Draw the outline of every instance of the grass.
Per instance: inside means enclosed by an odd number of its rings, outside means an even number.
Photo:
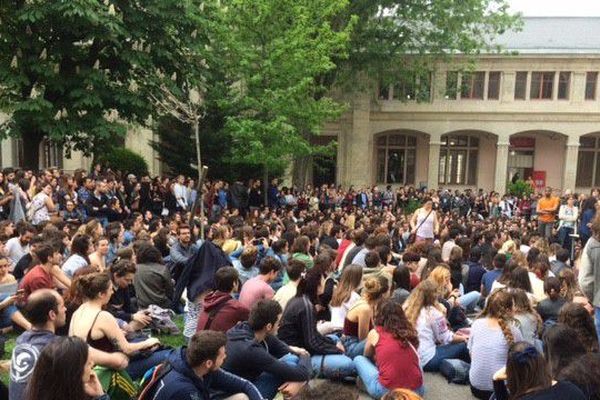
[[[174,319],[175,324],[178,326],[182,333],[176,336],[168,335],[156,335],[164,346],[180,347],[186,344],[186,340],[183,335],[183,326],[184,324],[182,315],[177,315]],[[8,339],[5,345],[5,352],[1,358],[3,364],[10,360],[14,348],[16,344],[16,339],[19,335],[11,331],[11,333],[7,334]],[[9,382],[9,376],[8,365],[7,368],[0,368],[0,379],[7,387]]]

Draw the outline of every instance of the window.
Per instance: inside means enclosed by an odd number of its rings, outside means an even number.
[[[497,71],[490,71],[488,79],[488,92],[487,99],[495,100],[499,100],[500,89],[500,85],[501,73]]]
[[[447,72],[446,83],[446,87],[445,98],[454,100],[457,99],[458,74],[458,72],[456,71],[449,71]]]
[[[416,157],[416,137],[408,135],[396,134],[388,134],[377,137],[377,144],[376,152],[377,162],[377,182],[383,184],[414,184],[415,177]]]
[[[587,72],[586,75],[585,100],[595,100],[596,98],[596,90],[597,84],[598,72]]]
[[[570,80],[571,73],[569,72],[560,72],[559,74],[558,93],[557,98],[563,100],[568,100],[569,98]]]
[[[554,72],[532,72],[531,80],[530,95],[530,99],[552,99],[552,95],[554,84]]]
[[[461,99],[483,99],[484,91],[485,72],[481,71],[470,73],[466,73],[462,75],[461,90]]]
[[[398,100],[405,101],[430,102],[431,84],[431,72],[427,71],[422,71],[424,72],[411,73],[403,77],[398,83],[394,85],[393,98]]]
[[[576,187],[590,187],[600,185],[600,136],[589,136],[580,138],[580,145],[578,157],[576,183]]]
[[[526,100],[526,92],[528,72],[522,71],[516,72],[515,89],[514,96],[515,100]]]
[[[63,160],[62,147],[57,144],[52,142],[47,139],[44,139],[41,144],[42,148],[42,168],[48,168],[53,167],[62,168],[63,164]]]
[[[442,144],[440,152],[439,169],[439,184],[468,185],[477,185],[477,179],[478,152],[479,142],[479,138],[472,136],[449,135],[442,139]]]

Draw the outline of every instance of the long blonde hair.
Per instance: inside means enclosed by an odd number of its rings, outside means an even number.
[[[437,293],[439,297],[445,298],[448,293],[447,283],[451,276],[450,270],[446,266],[440,265],[431,271],[427,280],[431,280],[435,284],[437,288]]]
[[[418,318],[422,309],[426,307],[433,306],[437,308],[439,303],[437,301],[437,293],[438,289],[436,284],[429,280],[424,280],[413,290],[407,299],[403,307],[408,320],[415,326]]]
[[[363,270],[360,265],[350,264],[344,268],[340,281],[334,290],[330,304],[333,307],[339,307],[350,299],[352,292],[356,290],[360,286],[363,275]]]

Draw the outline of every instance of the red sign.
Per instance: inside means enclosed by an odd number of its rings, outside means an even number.
[[[546,171],[533,171],[532,176],[532,178],[534,182],[536,191],[539,191],[543,190],[546,186]]]
[[[510,146],[513,148],[534,148],[535,146],[535,138],[529,137],[511,137],[510,140]]]

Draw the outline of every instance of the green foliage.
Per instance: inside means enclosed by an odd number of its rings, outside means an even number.
[[[104,153],[96,155],[96,161],[113,170],[118,170],[125,174],[133,174],[137,176],[142,176],[148,174],[148,165],[144,158],[138,154],[126,148],[112,148],[112,149]]]
[[[522,180],[517,180],[517,181],[508,185],[508,193],[509,193],[516,196],[520,198],[525,195],[529,195],[533,193],[535,191],[534,190],[526,181]]]
[[[408,202],[407,206],[403,209],[403,211],[405,215],[412,215],[417,209],[421,207],[421,203],[419,200],[415,199],[410,199]]]
[[[186,74],[200,75],[205,66],[201,63],[213,12],[209,1],[193,0],[146,0],[142,3],[119,0],[86,0],[52,1],[0,1],[0,79],[2,86],[0,93],[0,110],[11,112],[11,119],[0,127],[0,136],[23,136],[34,141],[46,137],[70,150],[81,150],[88,156],[98,147],[125,135],[127,123],[143,124],[156,110],[149,98],[159,84]],[[33,144],[26,147],[27,152],[36,151]]]

